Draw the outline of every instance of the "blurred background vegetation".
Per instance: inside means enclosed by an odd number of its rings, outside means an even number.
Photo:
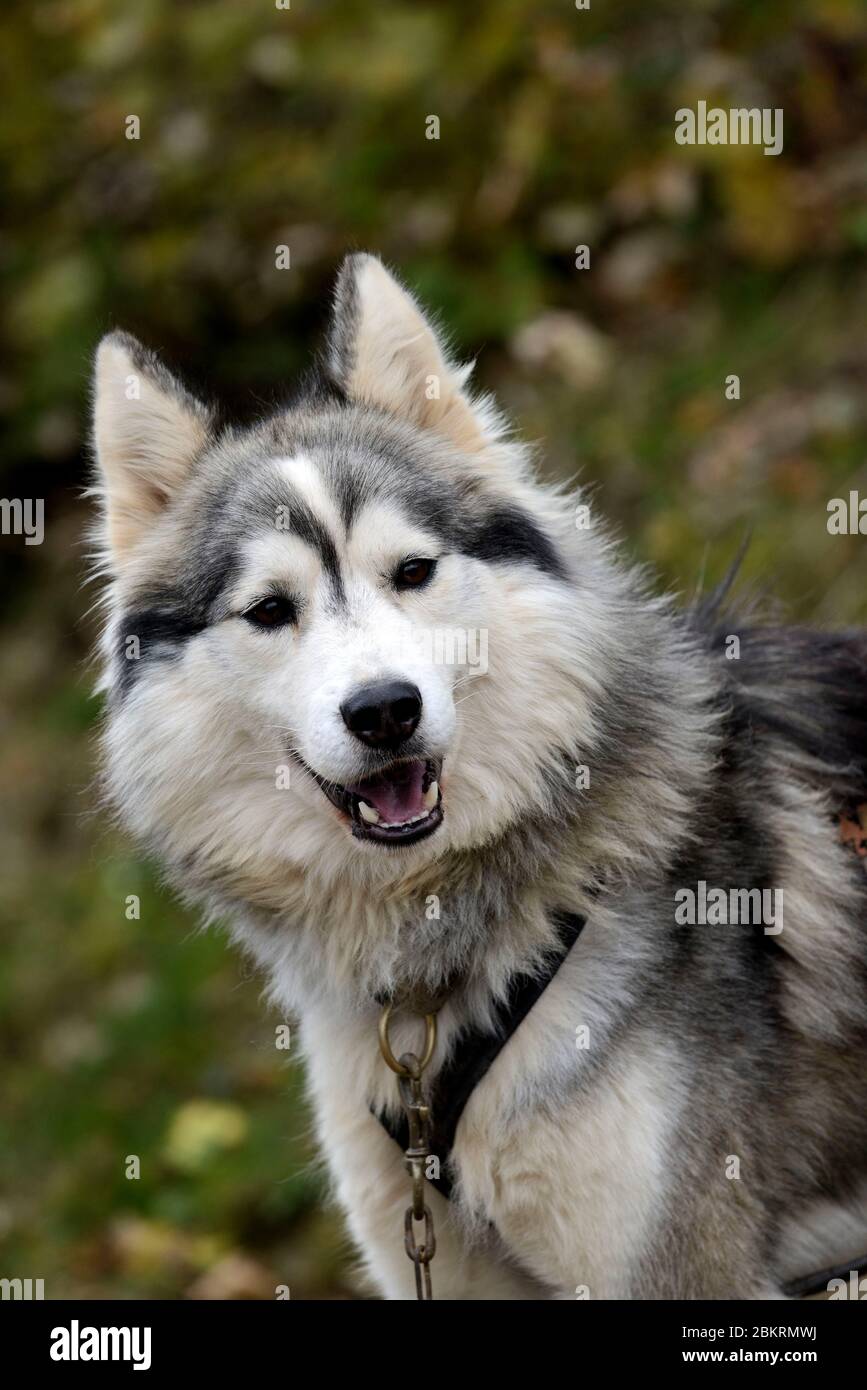
[[[0,1275],[45,1278],[48,1297],[272,1297],[279,1283],[301,1298],[360,1296],[338,1220],[325,1208],[296,1063],[279,1049],[256,983],[217,933],[202,934],[99,811],[94,793],[93,619],[85,576],[88,363],[101,332],[122,324],[247,419],[289,387],[316,342],[334,269],[347,249],[373,249],[392,262],[433,308],[527,435],[544,441],[543,467],[557,477],[582,469],[634,554],[686,595],[723,572],[746,528],[754,534],[744,571],[782,598],[791,617],[838,626],[866,617],[867,541],[826,534],[827,500],[866,485],[867,8],[862,1],[594,0],[588,12],[565,0],[439,0],[435,3],[205,0],[4,0],[0,132],[5,229],[0,236],[4,496],[45,498],[45,544],[2,537],[2,967],[0,971]],[[674,144],[674,111],[697,101],[785,109],[785,151]],[[725,377],[740,376],[741,400],[725,399]],[[126,919],[128,894],[141,895],[141,920]],[[591,268],[575,269],[575,246],[588,244]],[[141,1179],[126,1178],[126,1155],[141,1157]],[[276,269],[276,246],[290,247],[291,268]],[[440,117],[440,139],[425,139],[428,116]],[[126,139],[129,115],[140,118],[140,139]]]

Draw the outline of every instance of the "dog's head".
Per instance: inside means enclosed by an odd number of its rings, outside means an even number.
[[[329,335],[320,370],[294,404],[249,429],[226,428],[147,351],[125,334],[110,334],[100,345],[96,367],[94,434],[103,504],[102,553],[111,584],[103,647],[109,704],[106,743],[110,789],[130,824],[175,865],[188,865],[249,901],[275,902],[283,871],[328,879],[348,872],[394,878],[450,851],[490,843],[525,814],[544,815],[566,755],[594,742],[592,655],[605,644],[605,609],[595,597],[589,550],[578,585],[574,504],[532,481],[524,450],[507,440],[491,402],[474,400],[418,306],[376,258],[350,256],[339,276]]]

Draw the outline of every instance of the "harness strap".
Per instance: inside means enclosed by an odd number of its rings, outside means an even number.
[[[512,983],[507,999],[496,1007],[494,1028],[490,1030],[474,1028],[459,1039],[453,1054],[430,1085],[430,1105],[433,1122],[429,1150],[439,1158],[440,1177],[429,1180],[446,1198],[451,1195],[452,1181],[448,1169],[458,1123],[473,1091],[554,977],[585,926],[585,917],[560,911],[552,917],[559,939],[558,949],[548,959],[546,968],[541,975],[519,975]],[[408,1124],[404,1112],[396,1117],[374,1112],[387,1132],[405,1151],[409,1143]]]

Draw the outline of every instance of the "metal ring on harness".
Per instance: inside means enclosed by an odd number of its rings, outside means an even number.
[[[398,1076],[405,1077],[413,1075],[409,1068],[394,1056],[390,1043],[388,1031],[393,1004],[389,1003],[383,1008],[379,1021],[379,1039],[382,1056],[386,1063]],[[417,1075],[421,1075],[431,1061],[435,1047],[437,1034],[435,1013],[428,1013],[424,1015],[426,1031],[424,1052],[418,1063]]]

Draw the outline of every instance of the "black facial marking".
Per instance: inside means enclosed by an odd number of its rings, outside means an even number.
[[[117,659],[121,694],[125,695],[131,690],[144,662],[175,657],[187,641],[201,632],[207,625],[205,618],[179,609],[164,607],[134,609],[125,615],[118,634]]]
[[[318,517],[303,503],[293,502],[288,504],[286,530],[317,550],[325,572],[331,581],[334,594],[341,602],[345,600],[342,575],[335,543]]]
[[[152,587],[138,595],[119,625],[116,651],[119,668],[119,685],[122,696],[128,694],[145,662],[176,657],[186,643],[206,629],[217,615],[219,598],[237,574],[237,558],[226,537],[221,540],[206,528],[207,539],[189,555],[187,577],[178,583]],[[137,644],[127,641],[133,637],[138,639]]]
[[[553,545],[531,517],[517,507],[504,505],[487,514],[480,524],[475,527],[461,549],[467,554],[477,559],[490,563],[526,562],[557,578],[564,579],[568,576]]]

